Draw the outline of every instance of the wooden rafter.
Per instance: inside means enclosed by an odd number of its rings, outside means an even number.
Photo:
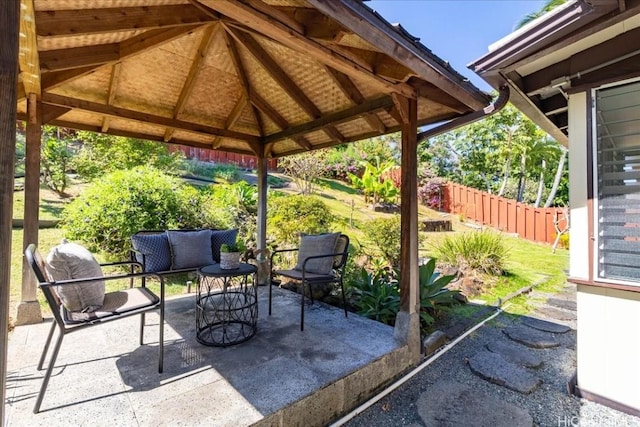
[[[262,138],[263,143],[275,142],[287,138],[291,138],[325,128],[329,126],[351,120],[356,116],[369,112],[388,108],[394,105],[392,98],[388,96],[383,97],[364,102],[354,107],[335,113],[327,115],[313,121],[286,129],[281,132]]]
[[[96,65],[87,65],[83,66],[77,63],[79,68],[72,69],[54,72],[43,73],[42,78],[42,90],[47,91],[86,75],[102,67],[133,57],[159,45],[169,42],[190,32],[201,26],[199,23],[195,25],[167,29],[153,30],[149,31],[119,43],[119,55],[117,59]]]
[[[77,36],[86,34],[105,33],[135,29],[154,29],[188,25],[207,22],[211,20],[211,16],[203,13],[196,7],[189,5],[168,5],[164,6],[153,6],[118,8],[79,8],[72,10],[45,10],[36,12],[36,20],[38,24],[37,31],[38,36],[47,37],[64,36],[68,35]]]
[[[169,118],[107,105],[84,100],[46,93],[43,96],[43,102],[49,104],[63,106],[110,116],[127,119],[169,127],[196,133],[204,134],[209,136],[213,135],[226,137],[246,141],[258,141],[258,137],[254,135],[222,129],[210,126]]]
[[[326,66],[326,69],[329,74],[334,80],[347,98],[357,105],[359,105],[365,102],[365,98],[355,84],[349,77],[349,76],[341,72],[330,67]],[[386,127],[380,118],[374,113],[369,112],[369,113],[364,114],[364,118],[373,129],[378,131],[381,133],[385,133]]]
[[[237,21],[248,28],[256,28],[261,33],[275,40],[296,51],[310,54],[319,61],[351,76],[363,79],[384,91],[397,92],[411,98],[415,98],[415,91],[407,84],[388,81],[381,77],[374,74],[368,69],[350,60],[300,33],[271,17],[241,2],[226,0],[201,0],[200,2],[212,9]]]
[[[19,76],[21,83],[22,89],[19,94],[18,99],[25,97],[30,93],[34,93],[39,99],[41,92],[41,87],[40,70],[34,14],[33,0],[20,0],[20,45],[18,58],[20,71]]]
[[[338,2],[331,0],[307,0],[308,3],[323,14],[342,24],[346,28],[357,34],[365,40],[376,40],[375,44],[377,49],[393,60],[414,71],[422,78],[454,96],[472,108],[483,108],[488,104],[489,100],[471,87],[466,87],[458,82],[456,76],[442,64],[434,60],[425,60],[424,51],[417,45],[408,41],[397,31],[380,20],[377,23],[362,19],[363,10],[365,6],[357,2]]]
[[[192,61],[191,66],[181,90],[174,109],[173,118],[177,120],[183,111],[187,101],[193,90],[196,79],[202,67],[202,64],[207,55],[210,46],[213,39],[213,34],[219,26],[214,24],[204,30],[200,43]],[[168,143],[176,129],[168,128],[165,132],[164,141]]]
[[[228,31],[225,31],[225,40],[228,51],[236,70],[237,75],[241,82],[245,95],[254,108],[261,112],[271,120],[281,129],[285,129],[290,126],[287,120],[279,113],[254,90],[253,91],[245,71],[244,67],[233,38],[229,35]],[[312,148],[310,143],[305,138],[301,137],[294,140],[300,146],[308,150]],[[260,116],[254,112],[256,119]]]
[[[267,72],[279,85],[313,120],[321,117],[322,113],[309,97],[305,93],[277,63],[269,54],[252,36],[235,29],[231,29],[230,33],[238,42],[242,44],[261,65]],[[334,126],[327,126],[324,130],[327,135],[332,139],[340,141],[344,141],[344,137]]]
[[[115,98],[119,78],[121,70],[121,63],[115,63],[112,68],[109,86],[108,93],[107,101],[107,105],[113,105]],[[102,124],[102,132],[106,132],[109,127],[110,116],[104,116]]]

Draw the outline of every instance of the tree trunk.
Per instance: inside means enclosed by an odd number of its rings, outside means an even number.
[[[554,180],[554,182],[551,190],[544,206],[545,208],[550,207],[553,202],[563,174],[564,167],[566,160],[567,152],[568,150],[563,146],[561,146],[562,154],[558,164],[558,166]]]
[[[505,171],[500,189],[497,195],[501,197],[502,197],[504,193],[506,190],[507,184],[510,174],[511,157],[508,157],[505,166]]]
[[[541,170],[539,179],[537,195],[535,203],[535,207],[538,208],[540,204],[541,201],[544,188],[544,174],[546,167],[546,160],[543,159],[542,162],[541,166]]]
[[[525,182],[526,162],[526,158],[527,158],[526,154],[523,153],[521,156],[520,168],[518,186],[517,200],[518,202],[522,202],[523,197],[524,193]]]
[[[505,166],[505,169],[502,183],[499,191],[497,195],[502,197],[506,189],[508,180],[510,176],[511,168],[511,151],[512,133],[508,131],[508,139],[507,143],[509,148],[508,150],[508,154]]]

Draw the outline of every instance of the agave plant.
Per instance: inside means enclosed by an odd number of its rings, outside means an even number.
[[[351,291],[355,299],[355,304],[358,314],[390,325],[394,325],[396,316],[399,310],[400,304],[400,293],[396,282],[388,278],[386,274],[382,273],[370,273],[364,268],[362,268],[358,277],[352,284]]]

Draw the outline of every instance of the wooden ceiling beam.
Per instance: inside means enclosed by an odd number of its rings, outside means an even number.
[[[365,98],[355,84],[349,77],[349,76],[329,66],[325,66],[325,68],[330,76],[331,76],[347,98],[357,105],[359,105],[365,102]],[[363,116],[371,128],[381,133],[385,133],[386,127],[380,118],[374,113],[369,112]]]
[[[117,31],[155,29],[206,23],[211,21],[212,17],[192,5],[178,5],[105,8],[79,8],[67,10],[44,10],[36,12],[37,35],[41,37],[72,36],[100,33],[109,33]]]
[[[91,66],[98,66],[120,60],[120,54],[119,43],[111,43],[107,44],[44,51],[40,52],[40,57],[41,69],[44,71],[58,71],[84,67]]]
[[[275,142],[283,139],[296,137],[308,133],[323,129],[327,126],[339,124],[351,120],[356,116],[375,111],[392,107],[395,104],[391,97],[387,96],[367,101],[361,104],[336,113],[330,114],[310,122],[288,128],[282,131],[262,138],[263,143]]]
[[[194,87],[196,79],[202,68],[202,64],[207,55],[210,46],[213,39],[214,32],[219,26],[214,24],[207,27],[204,31],[200,43],[192,61],[189,71],[181,89],[179,96],[174,109],[173,118],[177,120],[183,111],[187,101],[191,95]],[[166,143],[170,140],[174,132],[174,128],[168,128],[165,132],[164,138]]]
[[[115,63],[112,68],[109,86],[108,91],[107,101],[107,105],[112,105],[115,99],[116,92],[120,74],[121,70],[121,63]],[[108,130],[110,120],[109,116],[104,116],[102,124],[102,129],[101,127],[103,133]]]
[[[312,119],[316,119],[322,116],[322,112],[304,92],[278,64],[262,46],[250,35],[236,29],[230,29],[231,34],[240,44],[249,51],[252,56],[258,61],[267,72],[278,84]],[[344,136],[334,127],[329,126],[325,129],[325,133],[332,139],[340,141],[344,141]]]
[[[33,0],[20,0],[20,20],[19,29],[20,33],[18,61],[20,71],[19,75],[22,88],[25,90],[19,94],[18,100],[24,99],[30,93],[34,93],[39,100],[41,92],[41,77],[35,24]]]
[[[42,104],[42,123],[43,125],[47,124],[63,115],[72,110],[69,108]]]
[[[346,58],[342,55],[296,31],[266,14],[257,10],[242,2],[226,0],[199,0],[210,8],[237,21],[248,28],[254,28],[264,35],[275,40],[292,49],[312,56],[320,62],[333,67],[351,76],[364,79],[385,92],[397,92],[411,98],[415,98],[415,91],[408,84],[391,82],[375,74],[358,64]]]
[[[113,64],[142,53],[152,48],[180,37],[202,26],[198,24],[189,26],[166,29],[155,30],[151,30],[119,43],[119,49],[120,55],[116,60],[96,65],[81,66],[79,60],[76,65],[80,68],[51,72],[42,73],[42,90],[45,91],[53,89],[63,84],[84,76],[104,66]]]
[[[226,137],[246,141],[258,141],[258,137],[254,135],[222,129],[214,127],[155,115],[143,112],[135,111],[79,99],[72,98],[48,93],[43,93],[43,100],[44,103],[72,108],[131,120],[158,125],[201,134]]]
[[[446,107],[460,114],[462,114],[468,111],[465,105],[455,99],[438,87],[426,81],[417,79],[412,79],[408,82],[414,87],[415,87],[419,96],[426,98],[430,101]]]

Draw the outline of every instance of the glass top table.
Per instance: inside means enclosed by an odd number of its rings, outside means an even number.
[[[221,269],[219,264],[209,265],[198,269],[198,287],[196,297],[196,337],[199,342],[204,345],[224,347],[244,342],[256,335],[258,312],[256,278],[256,266],[242,262],[237,269]]]

